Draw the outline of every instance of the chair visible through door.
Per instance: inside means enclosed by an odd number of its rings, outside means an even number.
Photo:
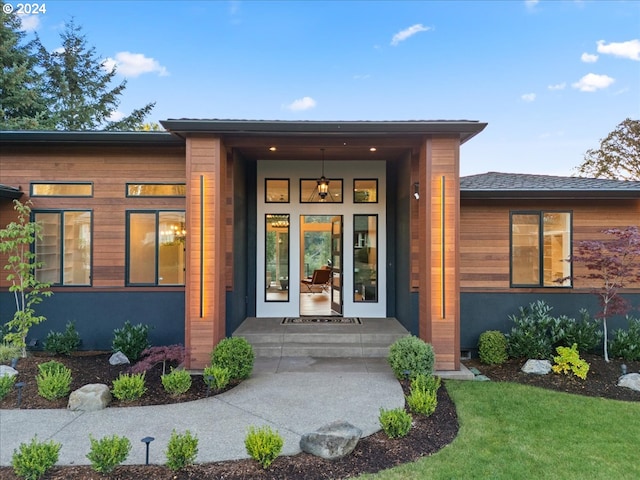
[[[329,288],[329,283],[331,276],[331,269],[326,267],[325,268],[314,270],[312,277],[303,279],[301,280],[301,284],[307,287],[309,293],[316,293],[313,288],[316,287],[320,287],[320,291],[324,291],[324,290]]]

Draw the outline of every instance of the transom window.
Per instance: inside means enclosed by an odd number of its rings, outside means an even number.
[[[511,286],[518,287],[571,287],[571,265],[569,261],[571,254],[571,212],[560,212],[543,211],[539,212],[511,212]]]
[[[126,190],[127,197],[186,197],[186,184],[182,183],[169,184],[161,183],[127,183],[127,192]]]
[[[54,285],[91,285],[92,237],[92,211],[33,211],[34,221],[41,225],[41,237],[35,240],[35,251],[37,261],[43,263],[42,267],[36,270],[36,278],[40,281],[50,283]]]
[[[71,183],[57,182],[32,182],[30,185],[30,196],[34,197],[43,196],[68,197],[91,197],[93,194],[93,184],[90,182],[75,182]]]
[[[187,234],[184,211],[129,211],[127,215],[127,285],[185,285],[185,240]]]

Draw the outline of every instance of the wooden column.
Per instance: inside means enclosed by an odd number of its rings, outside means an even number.
[[[186,142],[186,161],[187,195],[186,215],[187,227],[187,277],[185,291],[185,340],[187,352],[186,368],[201,369],[210,362],[210,354],[213,348],[225,335],[225,237],[224,228],[226,165],[226,152],[219,138],[203,136],[190,136]]]
[[[419,270],[420,274],[419,291],[419,334],[422,339],[432,344],[436,354],[436,369],[441,370],[458,370],[460,366],[460,354],[459,263],[459,137],[437,137],[427,139],[421,149],[419,164],[419,187],[420,191],[419,208]]]

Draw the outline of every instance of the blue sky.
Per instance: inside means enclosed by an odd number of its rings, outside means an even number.
[[[74,18],[107,65],[117,65],[118,77],[129,81],[119,109],[123,114],[154,100],[157,104],[149,121],[172,118],[274,119],[287,120],[478,120],[489,124],[485,131],[462,147],[460,172],[464,175],[489,171],[572,175],[588,149],[593,148],[626,117],[640,119],[640,1],[534,0],[470,1],[138,1],[46,1],[46,13],[23,16],[23,29],[36,32],[50,51],[60,46],[59,35],[65,21]],[[5,2],[17,7],[18,1]]]

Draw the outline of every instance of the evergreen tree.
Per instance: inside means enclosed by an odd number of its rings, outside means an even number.
[[[0,14],[2,21],[0,31],[0,130],[27,129],[43,129],[50,128],[48,121],[48,112],[42,92],[42,78],[36,69],[37,65],[37,59],[35,53],[36,46],[33,41],[25,42],[26,33],[21,30],[21,22],[17,15],[4,13],[3,8]],[[4,6],[4,2],[0,2],[0,6]]]
[[[113,130],[133,130],[141,125],[144,119],[154,107],[155,103],[150,103],[143,107],[135,110],[123,119],[116,121],[108,120],[120,103],[120,98],[126,87],[126,79],[112,89],[111,84],[116,74],[115,68],[110,71],[105,68],[105,62],[98,57],[94,47],[88,46],[86,36],[82,33],[82,29],[71,20],[60,35],[62,42],[61,48],[49,53],[42,45],[37,35],[39,65],[43,68],[45,81],[44,90],[50,111],[54,129],[71,131],[100,129]]]

